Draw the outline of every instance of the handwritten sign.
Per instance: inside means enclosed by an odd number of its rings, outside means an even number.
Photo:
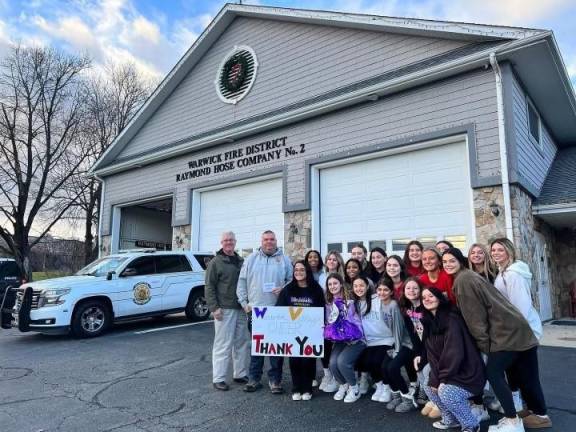
[[[253,307],[252,312],[252,355],[261,356],[306,357],[314,358],[323,357],[324,351],[323,341],[324,309],[317,307],[281,307],[269,306],[267,307]]]
[[[180,173],[176,174],[176,182],[231,171],[237,168],[242,168],[278,160],[289,158],[305,152],[305,144],[301,144],[294,146],[287,145],[287,137],[284,136],[239,148],[195,159],[188,162],[188,169]]]

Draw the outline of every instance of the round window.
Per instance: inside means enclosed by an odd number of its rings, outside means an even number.
[[[219,68],[215,84],[218,95],[223,102],[235,104],[245,97],[251,88],[255,80],[258,65],[255,53],[252,49],[246,46],[238,46],[224,59]]]

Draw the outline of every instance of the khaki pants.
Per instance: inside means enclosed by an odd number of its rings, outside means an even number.
[[[226,382],[229,371],[231,360],[233,364],[233,378],[240,378],[248,376],[248,369],[250,358],[251,344],[250,335],[247,325],[247,318],[245,312],[240,309],[222,309],[223,313],[223,317],[220,321],[214,320],[215,335],[212,354],[213,370],[213,382]]]

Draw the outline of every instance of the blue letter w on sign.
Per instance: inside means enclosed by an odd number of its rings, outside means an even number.
[[[256,307],[255,306],[254,310],[256,318],[263,318],[267,310],[267,307],[260,309]]]

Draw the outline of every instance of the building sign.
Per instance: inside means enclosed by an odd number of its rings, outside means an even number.
[[[135,241],[135,247],[150,248],[154,248],[160,250],[171,250],[172,246],[173,245],[165,243],[143,240],[139,240]]]
[[[251,354],[257,356],[309,357],[314,358],[323,357],[324,349],[323,341],[324,313],[324,308],[318,307],[284,307],[268,306],[266,307],[253,307],[252,312],[252,343]]]
[[[300,144],[296,146],[291,146],[287,145],[287,136],[282,137],[243,147],[195,159],[188,162],[188,170],[176,174],[176,182],[232,171],[238,168],[243,168],[270,162],[289,158],[305,152],[305,144]]]

